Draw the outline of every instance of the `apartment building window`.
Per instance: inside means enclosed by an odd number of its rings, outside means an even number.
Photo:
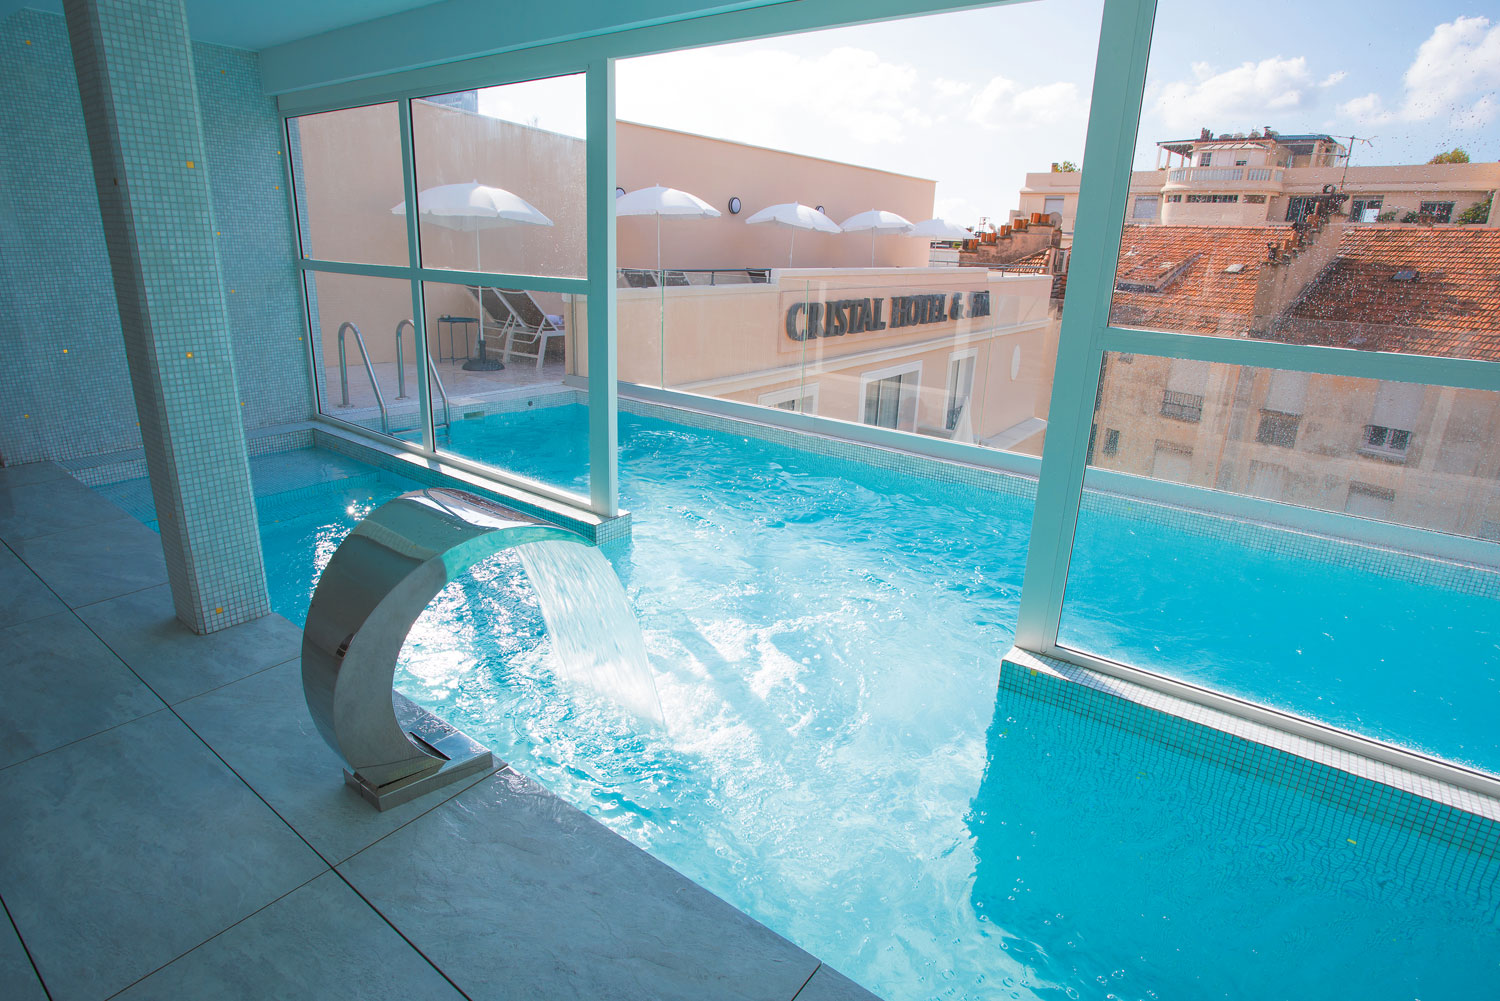
[[[1173,359],[1159,414],[1173,419],[1193,423],[1201,421],[1204,398],[1210,367],[1209,362]]]
[[[1139,196],[1135,198],[1132,216],[1133,219],[1139,219],[1156,220],[1159,210],[1159,196]]]
[[[1153,478],[1184,483],[1191,481],[1191,461],[1193,453],[1192,448],[1168,441],[1156,440],[1151,474]]]
[[[1257,443],[1293,449],[1305,404],[1308,386],[1308,373],[1274,369],[1271,373],[1256,435]]]
[[[1383,196],[1375,198],[1356,199],[1351,202],[1349,217],[1352,222],[1376,222],[1379,214],[1383,207]]]
[[[863,407],[863,419],[866,424],[894,429],[914,430],[918,387],[920,380],[920,365],[906,368],[869,373],[864,376]]]
[[[1380,520],[1389,520],[1394,501],[1394,490],[1357,482],[1350,484],[1344,512],[1355,516]]]
[[[1422,201],[1419,207],[1419,215],[1435,223],[1450,223],[1455,203],[1451,201]]]
[[[1365,425],[1361,451],[1389,458],[1404,458],[1411,440],[1411,431],[1379,425]]]
[[[1235,194],[1188,194],[1185,200],[1189,203],[1237,203],[1239,200],[1239,195]]]
[[[1289,476],[1287,467],[1274,463],[1269,463],[1252,460],[1249,465],[1249,473],[1246,491],[1249,495],[1271,500],[1279,500],[1285,496]]]
[[[1172,203],[1181,203],[1184,197],[1180,194],[1170,194],[1166,196],[1166,201]]]
[[[1369,423],[1364,427],[1359,450],[1364,454],[1389,460],[1404,461],[1410,447],[1426,387],[1409,383],[1380,382]]]
[[[1063,212],[1064,200],[1063,196],[1044,196],[1043,212],[1049,214],[1055,213],[1060,214]]]
[[[1288,199],[1286,221],[1295,223],[1300,222],[1312,213],[1315,203],[1315,199],[1310,197],[1296,196]]]
[[[1243,202],[1251,204],[1263,204],[1267,201],[1267,196],[1262,194],[1247,194],[1243,196]]]
[[[1238,158],[1234,162],[1234,166],[1248,166],[1248,159]]]
[[[1105,442],[1103,448],[1103,454],[1106,456],[1117,456],[1119,448],[1120,431],[1117,429],[1106,428]]]
[[[1212,153],[1206,152],[1200,154],[1198,162],[1198,166],[1210,166],[1212,162]]]
[[[757,402],[761,405],[793,412],[812,414],[817,413],[818,387],[815,385],[804,388],[792,388],[759,395]]]
[[[946,430],[953,430],[957,428],[964,411],[970,403],[974,386],[976,354],[971,352],[951,357],[949,365],[947,402],[945,424]]]
[[[1300,422],[1300,416],[1262,409],[1256,437],[1256,442],[1286,448],[1294,448],[1297,432]]]

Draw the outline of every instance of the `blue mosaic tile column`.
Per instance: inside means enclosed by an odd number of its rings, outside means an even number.
[[[191,47],[183,0],[65,0],[64,4],[134,397],[177,617],[203,634],[265,615],[269,608],[235,374]]]

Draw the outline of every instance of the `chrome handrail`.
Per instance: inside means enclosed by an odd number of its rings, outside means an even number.
[[[432,360],[429,351],[429,362],[428,371],[435,382],[444,407],[444,421],[442,425],[449,428],[451,433],[451,411],[449,399],[436,365]]]
[[[404,354],[401,334],[403,326],[411,326],[414,346],[414,355],[419,349],[415,324],[409,319],[404,319],[398,323],[395,332],[398,391],[397,400],[407,399],[404,383]]]
[[[404,388],[404,352],[401,334],[403,327],[411,327],[415,355],[420,349],[416,327],[411,319],[404,319],[397,324],[395,335],[397,352],[398,382],[398,399],[406,399]],[[428,354],[429,360],[428,369],[431,379],[435,383],[444,408],[444,421],[437,426],[447,426],[451,428],[451,409],[450,402],[437,367],[429,350]]]
[[[345,329],[352,329],[381,414],[382,431],[389,434],[389,413],[375,375],[372,362],[358,327],[350,321],[345,321],[338,329],[337,340],[340,368],[341,396],[340,408],[349,408],[351,405],[349,400],[345,340]]]

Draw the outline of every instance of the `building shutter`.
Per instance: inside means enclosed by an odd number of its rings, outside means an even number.
[[[1206,389],[1211,364],[1205,361],[1174,359],[1171,364],[1167,387],[1168,391],[1202,397]]]
[[[1282,413],[1299,415],[1303,413],[1307,394],[1309,373],[1276,370],[1272,372],[1269,387],[1264,405],[1264,409]]]
[[[1381,382],[1377,391],[1370,424],[1381,427],[1411,431],[1415,429],[1426,387],[1420,384],[1391,382]]]

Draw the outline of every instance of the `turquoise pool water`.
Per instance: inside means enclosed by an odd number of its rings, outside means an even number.
[[[422,619],[404,658],[401,688],[486,740],[499,754],[613,828],[889,999],[939,998],[1471,998],[1493,990],[1500,967],[1494,864],[1229,771],[1120,732],[1103,739],[1098,724],[996,689],[997,659],[1010,643],[1030,521],[1029,501],[814,456],[762,442],[621,415],[622,498],[635,517],[633,539],[606,548],[637,610],[657,674],[668,730],[636,734],[605,707],[552,684],[540,614],[514,562],[498,559],[443,593]],[[1234,683],[1282,705],[1334,689],[1336,709],[1403,730],[1402,704],[1421,692],[1444,690],[1466,712],[1494,705],[1494,603],[1311,566],[1256,563],[1267,592],[1314,584],[1321,601],[1280,606],[1276,636],[1320,633],[1338,616],[1360,617],[1376,598],[1409,649],[1437,649],[1420,677],[1367,669],[1373,657],[1391,657],[1378,631],[1344,630],[1335,663],[1305,655],[1294,678],[1241,649],[1265,622],[1237,616],[1194,554],[1144,524],[1125,527],[1111,545],[1153,557],[1142,577],[1121,579],[1125,557],[1102,554],[1069,587],[1111,616],[1113,641],[1150,653],[1181,619],[1198,659],[1182,670],[1235,669]],[[318,568],[359,516],[407,486],[392,476],[358,473],[306,493],[262,500],[263,533],[276,609],[301,622]],[[582,468],[582,409],[561,409],[455,425],[454,448],[560,483]],[[1482,718],[1452,737],[1441,714],[1420,743],[1495,769],[1500,756]],[[1200,596],[1162,611],[1151,604],[1161,588]],[[1149,620],[1119,612],[1150,607]]]

